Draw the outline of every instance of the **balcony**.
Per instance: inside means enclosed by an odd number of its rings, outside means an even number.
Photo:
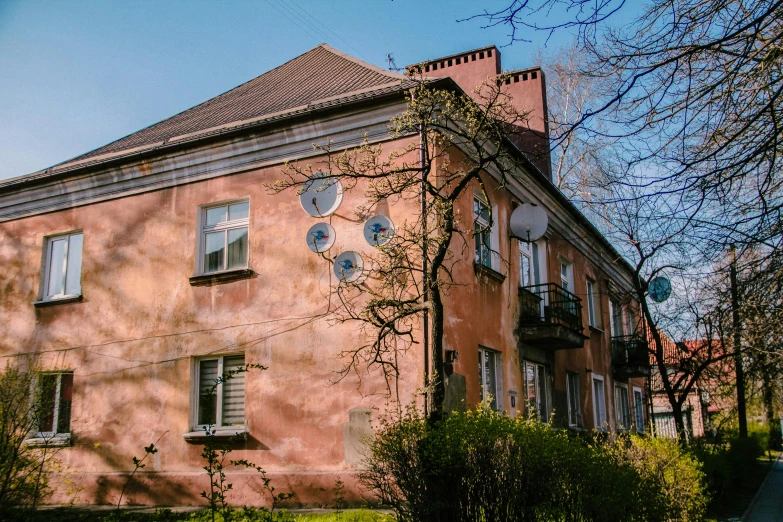
[[[624,379],[631,377],[649,377],[651,374],[651,367],[649,361],[649,352],[646,339],[641,335],[635,334],[627,336],[617,336],[611,338],[611,346],[613,370],[615,377]]]
[[[581,299],[554,283],[550,283],[518,288],[520,308],[518,327],[519,340],[531,345],[553,350],[581,348],[586,338],[583,334]]]

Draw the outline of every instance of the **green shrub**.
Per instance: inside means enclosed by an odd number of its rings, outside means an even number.
[[[401,521],[537,521],[698,520],[703,513],[705,500],[699,463],[668,441],[646,441],[635,436],[620,443],[602,442],[556,430],[532,417],[516,419],[484,408],[477,411],[455,414],[431,427],[417,412],[411,410],[398,419],[384,421],[371,445],[366,469],[361,476],[363,484],[376,493],[381,502],[393,508]]]

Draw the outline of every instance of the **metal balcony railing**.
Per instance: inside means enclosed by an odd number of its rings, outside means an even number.
[[[519,288],[520,316],[519,322],[520,326],[563,326],[580,333],[583,329],[582,322],[582,310],[581,299],[554,283],[548,283]]]
[[[618,367],[627,367],[650,368],[648,345],[646,340],[642,335],[636,334],[624,336],[615,336],[611,338],[612,364]]]

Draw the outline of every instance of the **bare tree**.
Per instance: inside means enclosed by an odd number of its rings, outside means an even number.
[[[389,243],[374,250],[365,261],[365,278],[356,282],[341,282],[332,289],[340,304],[332,316],[333,321],[355,323],[364,330],[369,341],[350,348],[343,354],[346,358],[345,372],[374,367],[382,369],[389,385],[398,378],[397,354],[420,342],[415,329],[423,323],[430,322],[429,349],[432,365],[428,399],[433,419],[441,415],[445,393],[443,378],[444,297],[450,286],[461,283],[453,278],[453,269],[457,263],[473,262],[473,237],[484,237],[489,229],[474,225],[472,217],[460,214],[456,206],[477,188],[487,196],[490,172],[501,186],[512,176],[516,175],[524,159],[509,139],[515,128],[521,128],[526,116],[515,109],[509,97],[501,91],[502,78],[497,82],[485,83],[476,90],[476,102],[470,96],[436,88],[425,82],[418,82],[411,92],[406,111],[391,121],[392,141],[381,144],[365,144],[357,148],[337,153],[327,143],[315,146],[325,154],[323,162],[315,165],[289,164],[284,171],[284,177],[269,189],[276,193],[291,189],[301,190],[318,179],[339,180],[346,191],[360,191],[366,202],[354,210],[362,219],[386,201],[408,206],[411,212],[404,222],[397,224],[394,236]],[[395,143],[408,143],[391,150]],[[493,222],[490,208],[489,225]]]

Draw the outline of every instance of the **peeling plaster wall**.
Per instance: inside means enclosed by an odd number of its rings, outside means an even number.
[[[278,491],[295,491],[300,504],[328,503],[338,478],[345,482],[348,501],[361,495],[356,482],[357,450],[352,446],[386,408],[386,383],[378,373],[339,376],[347,360],[338,354],[365,341],[354,325],[332,324],[325,320],[330,285],[335,283],[330,263],[306,249],[306,230],[317,221],[303,213],[294,190],[271,196],[263,186],[282,177],[279,165],[0,224],[0,325],[0,354],[7,361],[34,364],[44,370],[74,370],[72,421],[73,446],[57,453],[65,471],[52,477],[56,492],[51,502],[113,504],[124,481],[123,470],[132,470],[131,456],[142,456],[144,447],[162,435],[157,453],[125,495],[129,504],[203,504],[198,494],[208,486],[198,444],[185,442],[182,434],[191,430],[191,385],[194,357],[222,353],[245,353],[246,362],[267,365],[268,371],[252,371],[246,375],[246,423],[250,434],[247,442],[236,447],[232,459],[246,458],[263,466],[270,474]],[[190,286],[197,254],[197,218],[199,206],[236,198],[250,198],[249,265],[257,274],[249,279],[211,286]],[[31,304],[38,299],[45,236],[77,229],[83,231],[82,302],[37,308]],[[370,249],[362,237],[362,220],[352,211],[364,202],[360,188],[346,194],[340,211],[329,219],[338,233],[334,252]],[[420,349],[401,354],[401,403],[415,402],[423,365]],[[232,504],[264,504],[256,475],[231,471]],[[418,206],[400,200],[389,205],[388,215],[399,224]],[[361,423],[355,418],[357,410],[365,413]]]

